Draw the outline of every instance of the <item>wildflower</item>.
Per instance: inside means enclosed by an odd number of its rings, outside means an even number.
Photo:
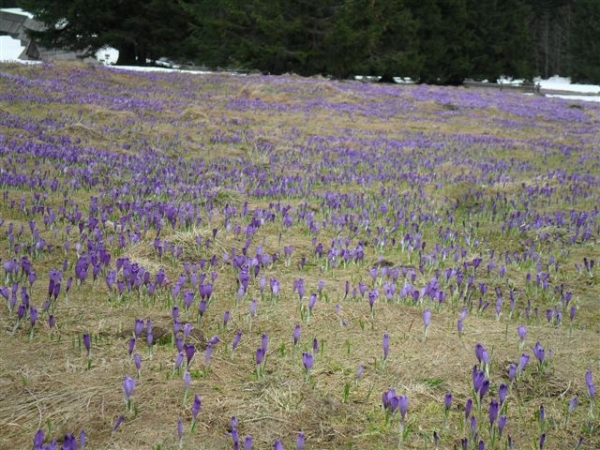
[[[131,396],[135,387],[135,382],[132,378],[127,375],[126,375],[123,380],[122,387],[124,394],[124,398],[125,402],[127,405],[128,409],[130,409],[131,403]]]
[[[303,432],[299,432],[297,436],[296,445],[296,450],[302,450],[304,446],[305,440],[305,436]]]
[[[383,340],[382,344],[383,348],[383,360],[386,361],[389,353],[389,335],[387,332],[383,334]]]
[[[594,401],[595,395],[595,388],[592,377],[592,372],[593,371],[589,370],[586,372],[585,379],[586,385],[588,390],[588,394],[592,402]]]
[[[430,324],[431,316],[431,312],[429,309],[425,309],[423,312],[424,333],[424,338],[428,337],[427,336],[428,329]]]
[[[302,356],[302,361],[305,369],[307,373],[312,369],[313,365],[313,356],[312,354],[308,352],[304,352]]]
[[[520,341],[520,348],[522,349],[524,345],[525,338],[527,333],[526,327],[522,325],[520,325],[517,327],[517,331]]]
[[[183,348],[186,358],[188,368],[190,365],[191,361],[195,354],[195,349],[196,351],[194,344],[184,344]],[[207,345],[207,350],[209,346],[210,345]]]
[[[238,346],[242,336],[242,331],[240,330],[238,330],[235,335],[232,344],[232,351],[235,351],[237,347]]]

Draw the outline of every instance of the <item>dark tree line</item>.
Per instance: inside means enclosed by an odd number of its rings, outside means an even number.
[[[385,81],[400,75],[428,83],[461,83],[466,77],[494,80],[500,75],[519,77],[568,75],[577,80],[600,82],[600,0],[19,0],[19,5],[34,14],[48,26],[47,31],[33,35],[42,45],[66,47],[93,52],[106,44],[120,50],[119,64],[145,64],[162,56],[191,61],[212,68],[255,70],[276,74],[292,72],[304,75],[322,74],[342,78],[357,74],[383,76]]]

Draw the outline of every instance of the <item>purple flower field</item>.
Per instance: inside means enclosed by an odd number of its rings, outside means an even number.
[[[434,449],[600,449],[600,416],[595,388],[600,378],[600,105],[503,91],[443,87],[386,85],[288,76],[132,72],[68,63],[27,66],[0,63],[0,448],[69,449],[252,449]]]

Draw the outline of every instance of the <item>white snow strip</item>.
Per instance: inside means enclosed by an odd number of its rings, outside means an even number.
[[[559,98],[569,100],[577,100],[593,102],[600,102],[600,96],[588,96],[568,95],[546,95],[546,97],[551,98]]]

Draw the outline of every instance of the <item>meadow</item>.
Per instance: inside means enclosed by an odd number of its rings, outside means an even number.
[[[600,412],[594,384],[600,380],[600,209],[600,105],[512,92],[417,85],[403,86],[287,76],[126,72],[77,63],[0,66],[0,448],[183,449],[591,449],[600,448]]]

